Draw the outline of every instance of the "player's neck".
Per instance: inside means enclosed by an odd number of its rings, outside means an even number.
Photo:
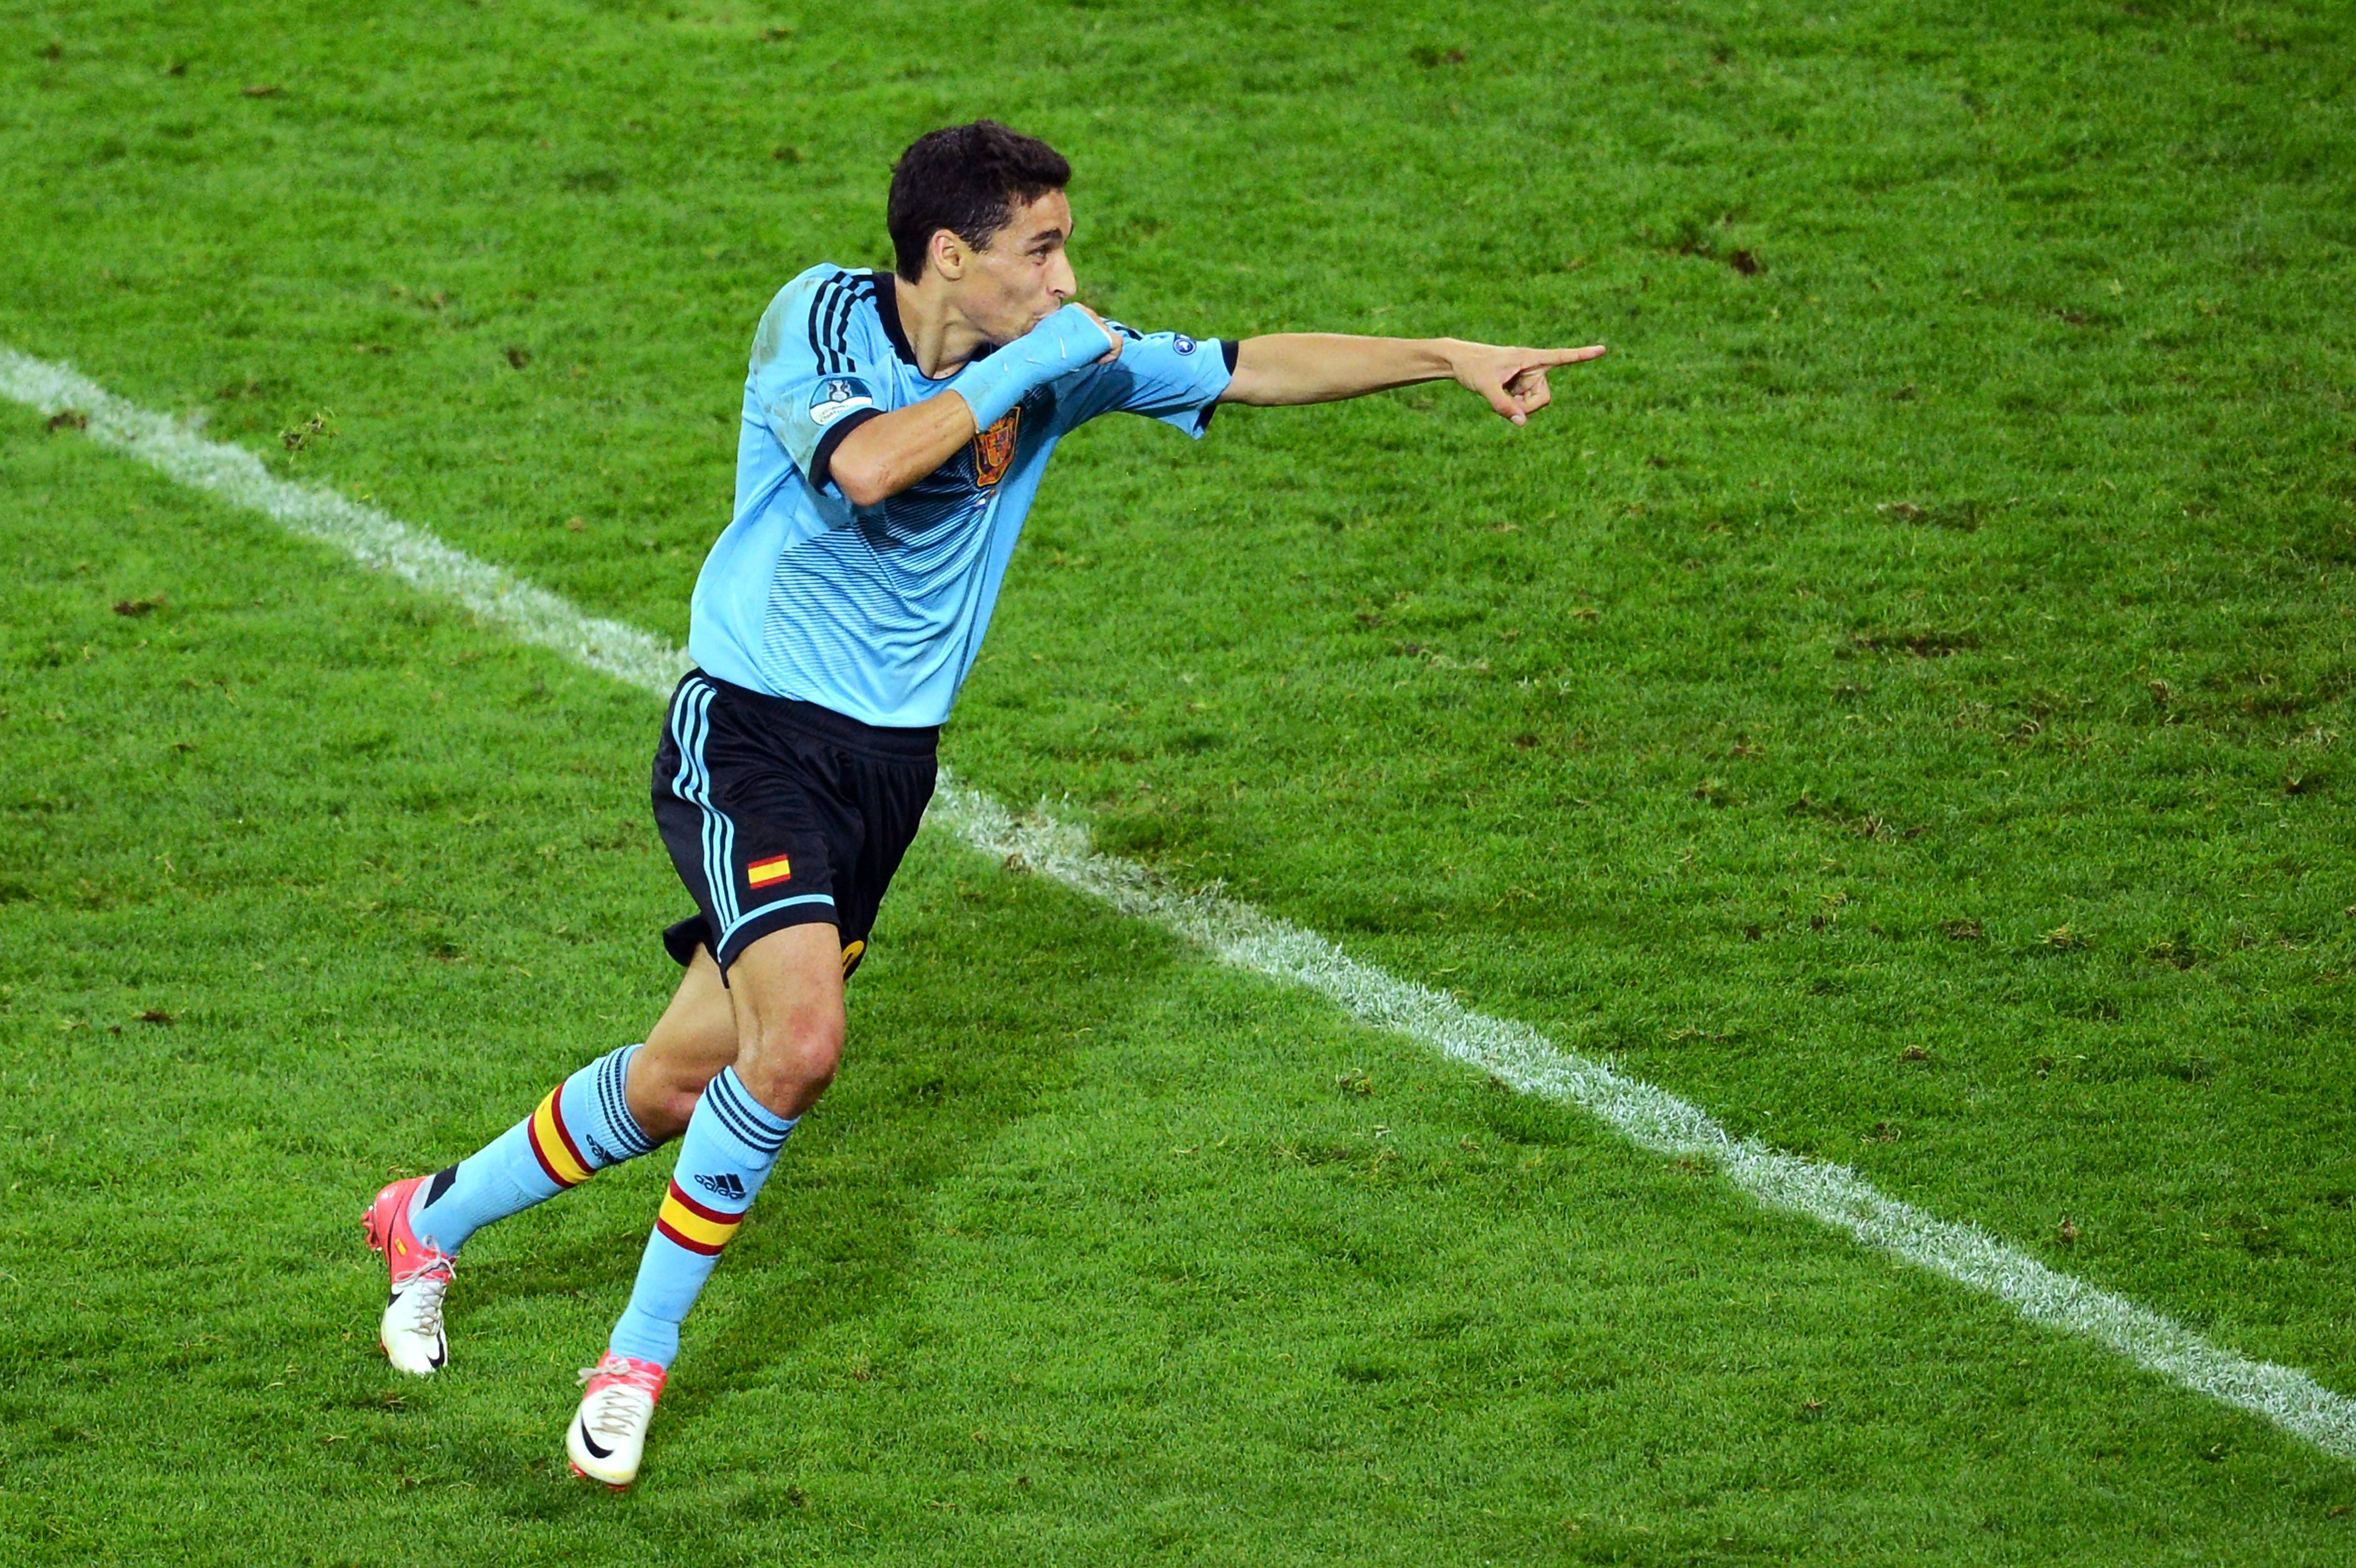
[[[955,305],[947,281],[928,270],[925,278],[913,285],[904,278],[895,279],[892,294],[903,336],[914,355],[919,369],[928,378],[939,379],[961,368],[989,340]]]

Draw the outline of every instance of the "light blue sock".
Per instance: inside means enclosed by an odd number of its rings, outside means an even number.
[[[723,1071],[706,1088],[682,1136],[675,1173],[645,1252],[628,1306],[611,1334],[612,1352],[668,1367],[678,1352],[680,1325],[762,1185],[798,1119],[779,1118],[755,1101],[732,1067]]]
[[[408,1218],[417,1235],[453,1254],[480,1227],[535,1205],[582,1182],[596,1171],[649,1152],[654,1146],[639,1128],[628,1108],[624,1091],[629,1062],[641,1047],[633,1043],[578,1069],[544,1099],[535,1112],[471,1157],[443,1171],[417,1189]]]

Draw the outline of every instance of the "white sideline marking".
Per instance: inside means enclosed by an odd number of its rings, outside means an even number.
[[[1020,820],[991,796],[945,774],[928,817],[994,858],[1018,857],[1033,870],[1207,948],[1224,962],[1320,992],[1366,1025],[1399,1032],[1522,1091],[1583,1108],[1641,1147],[1667,1155],[1704,1157],[1762,1204],[1808,1217],[1920,1267],[2004,1301],[2028,1321],[2086,1337],[2186,1388],[2259,1415],[2337,1457],[2356,1462],[2356,1404],[2296,1370],[2243,1356],[2124,1297],[2054,1270],[1972,1224],[1945,1221],[1881,1194],[1851,1169],[1784,1153],[1730,1132],[1697,1105],[1549,1041],[1526,1025],[1474,1012],[1447,995],[1353,958],[1327,939],[1213,891],[1188,893],[1143,866],[1094,851],[1083,828],[1041,816]],[[70,368],[0,347],[0,394],[51,416],[70,410],[88,415],[87,433],[186,484],[269,516],[297,534],[335,546],[460,604],[519,637],[662,697],[689,666],[684,653],[636,628],[586,615],[562,599],[369,507],[273,476],[249,450],[205,439],[177,421],[115,398]]]
[[[139,458],[175,480],[267,516],[295,534],[339,548],[370,567],[389,570],[423,592],[453,600],[525,642],[554,650],[589,667],[665,695],[689,667],[685,653],[637,627],[586,615],[564,600],[364,504],[354,502],[326,489],[284,480],[271,475],[258,457],[241,446],[208,440],[177,420],[115,397],[65,365],[44,362],[0,346],[0,393],[51,416],[70,411],[87,416],[86,433],[94,440]]]

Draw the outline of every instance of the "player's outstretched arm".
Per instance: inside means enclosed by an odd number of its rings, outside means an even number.
[[[1603,345],[1569,348],[1501,347],[1445,338],[1416,340],[1327,334],[1278,334],[1244,339],[1238,346],[1234,378],[1219,400],[1259,406],[1298,405],[1342,400],[1403,386],[1449,379],[1483,396],[1495,412],[1518,425],[1552,400],[1546,375],[1550,368],[1592,360],[1608,352]]]

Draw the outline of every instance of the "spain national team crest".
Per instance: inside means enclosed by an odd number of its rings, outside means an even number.
[[[974,443],[976,482],[980,487],[986,489],[995,486],[1009,470],[1017,444],[1021,411],[1019,407],[1010,411],[987,429],[978,433]]]

